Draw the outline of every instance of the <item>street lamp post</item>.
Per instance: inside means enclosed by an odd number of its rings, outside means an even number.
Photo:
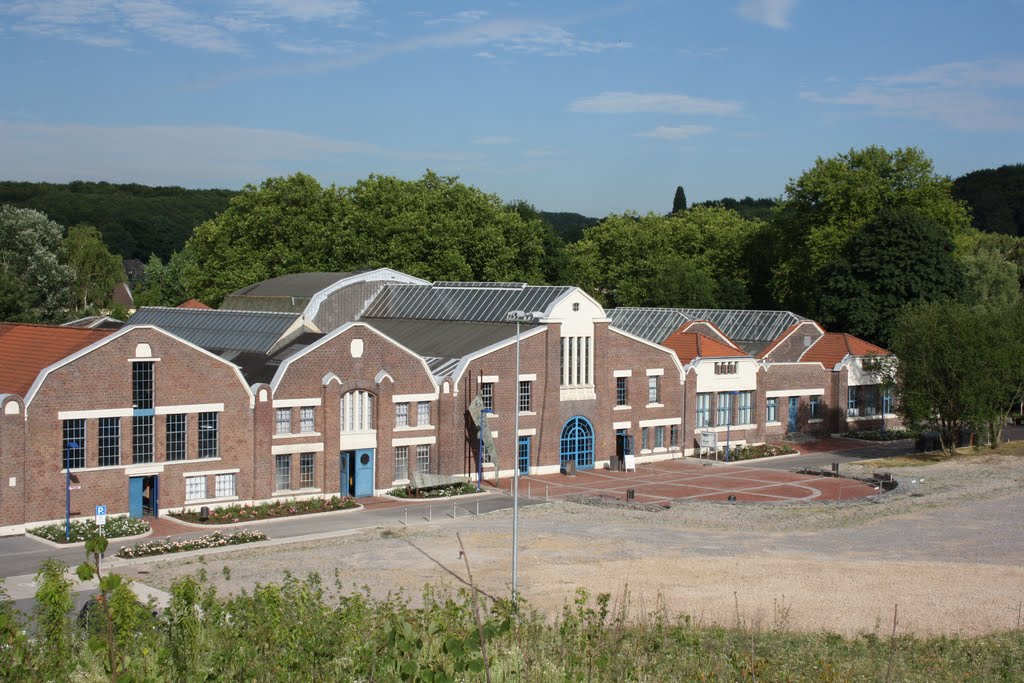
[[[69,542],[70,538],[70,514],[71,468],[70,453],[71,449],[79,449],[77,442],[72,441],[65,444],[65,455],[66,485],[66,522],[65,526],[66,534],[66,541]]]
[[[512,576],[512,598],[513,606],[518,606],[518,538],[519,516],[519,480],[520,476],[519,449],[519,386],[520,364],[520,327],[522,323],[531,323],[542,314],[531,312],[526,312],[519,310],[513,310],[506,314],[506,321],[516,323],[516,367],[514,384],[515,390],[513,410],[514,421],[513,436],[513,541]]]
[[[728,392],[730,396],[729,414],[727,420],[727,434],[726,457],[726,462],[730,462],[731,458],[731,425],[733,418],[735,405],[735,398],[739,391],[734,390]]]

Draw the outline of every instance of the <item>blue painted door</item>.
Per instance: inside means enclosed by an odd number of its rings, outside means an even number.
[[[521,475],[529,475],[531,442],[531,437],[527,436],[519,436],[518,455],[518,459],[519,471]]]
[[[799,401],[799,397],[789,397],[788,402],[789,411],[788,414],[788,431],[793,432],[797,431],[797,420]]]
[[[350,470],[350,461],[354,453],[348,452],[341,452],[340,457],[340,492],[342,496],[351,496],[353,491]]]
[[[354,486],[354,495],[357,497],[363,497],[372,496],[374,492],[374,449],[364,449],[355,451]]]
[[[592,424],[584,417],[578,416],[570,419],[562,429],[560,444],[560,460],[563,465],[569,461],[575,461],[577,469],[592,469],[594,465],[594,434]]]
[[[143,517],[143,492],[145,477],[129,477],[129,511],[130,517],[139,518]]]

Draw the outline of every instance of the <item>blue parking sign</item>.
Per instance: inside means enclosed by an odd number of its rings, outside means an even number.
[[[96,525],[104,525],[106,520],[107,512],[105,505],[96,505],[95,509],[96,519]]]

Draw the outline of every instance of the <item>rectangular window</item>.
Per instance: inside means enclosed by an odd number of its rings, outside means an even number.
[[[417,405],[417,426],[429,426],[431,423],[431,404],[428,402],[419,402]]]
[[[641,442],[641,450],[649,450],[649,428],[644,426],[641,430],[642,441]]]
[[[300,479],[299,483],[301,489],[315,488],[315,454],[311,453],[302,453],[300,456]]]
[[[811,396],[809,399],[809,419],[819,419],[821,416],[821,406],[822,396]]]
[[[229,474],[220,474],[215,476],[215,497],[219,498],[228,497],[234,497],[236,494],[236,474],[231,473]]]
[[[314,407],[302,407],[300,410],[300,431],[306,433],[315,432],[315,416]]]
[[[407,427],[409,423],[409,404],[404,402],[395,404],[395,419],[397,427]]]
[[[291,490],[291,454],[279,454],[275,456],[275,490],[280,491]]]
[[[717,416],[717,426],[724,426],[732,424],[732,395],[727,392],[719,392],[717,396],[718,405]]]
[[[276,408],[276,434],[287,434],[291,433],[291,408]]]
[[[620,406],[624,406],[628,405],[628,377],[616,377],[616,405]]]
[[[198,458],[214,458],[219,456],[219,414],[215,412],[198,413]]]
[[[872,416],[876,414],[876,407],[877,403],[876,398],[877,386],[869,386],[864,388],[863,395],[863,399],[864,406],[863,411],[863,415],[868,416]]]
[[[70,419],[63,421],[62,429],[63,439],[63,469],[85,468],[86,464],[86,424],[84,419]]]
[[[778,422],[778,410],[779,400],[776,396],[772,398],[768,398],[766,404],[766,422]]]
[[[648,403],[653,404],[660,403],[660,376],[653,375],[648,377]]]
[[[409,476],[408,466],[409,450],[407,446],[399,446],[395,448],[395,480],[408,480]]]
[[[848,388],[848,416],[854,417],[859,416],[858,387],[852,386]]]
[[[103,467],[120,466],[120,442],[121,438],[120,423],[120,418],[114,417],[99,418],[98,423],[98,466]]]
[[[168,414],[165,419],[166,433],[166,461],[178,461],[186,459],[186,429],[187,423],[185,414]]]
[[[532,381],[519,381],[518,408],[519,412],[532,412]]]
[[[346,393],[342,398],[341,430],[344,432],[373,431],[373,408],[374,396],[366,391],[357,390]]]
[[[699,393],[696,397],[696,427],[707,427],[711,426],[711,393]]]
[[[133,463],[137,464],[152,463],[154,450],[154,419],[153,415],[134,415],[133,418]]]
[[[417,473],[425,474],[430,472],[430,455],[431,447],[428,443],[424,445],[418,445],[416,448],[416,465]]]
[[[665,448],[665,426],[656,426],[654,432],[654,448]]]
[[[153,401],[153,370],[154,362],[150,361],[144,362],[136,362],[132,364],[132,391],[133,409],[138,410],[152,410],[154,406]]]
[[[738,394],[739,403],[738,408],[738,424],[749,424],[753,423],[752,408],[753,392],[749,391],[745,391]]]
[[[590,385],[590,337],[584,337],[584,384]]]
[[[584,337],[561,337],[560,369],[561,386],[572,385],[590,385],[593,372],[591,356],[593,343],[590,336]]]
[[[200,500],[206,498],[206,476],[193,476],[185,478],[186,492],[186,500]]]
[[[481,396],[483,408],[489,410],[494,410],[493,395],[493,391],[494,387],[493,383],[488,382],[481,384],[480,394]]]
[[[670,448],[679,448],[679,425],[670,425]]]
[[[892,387],[887,387],[883,389],[883,399],[882,397],[883,411],[886,414],[894,414],[894,397]]]

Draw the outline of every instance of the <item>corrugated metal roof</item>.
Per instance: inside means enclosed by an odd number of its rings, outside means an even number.
[[[390,284],[380,291],[362,314],[362,318],[504,323],[508,311],[519,310],[528,312],[541,311],[546,312],[555,301],[570,291],[571,287],[557,286],[533,286],[522,283],[479,283],[439,282],[432,285]]]
[[[160,307],[143,307],[130,318],[129,324],[149,324],[163,329],[205,349],[218,352],[226,350],[266,354],[297,320],[297,316],[290,313],[170,308]]]
[[[458,359],[499,342],[515,338],[516,332],[515,324],[500,323],[470,323],[458,321],[410,320],[386,319],[364,319],[361,320],[424,358],[451,359]],[[521,330],[531,329],[533,325],[522,325]]]
[[[628,333],[659,343],[686,321],[708,320],[732,340],[736,342],[746,350],[769,343],[790,326],[806,319],[788,311],[741,310],[733,309],[657,308],[628,307],[608,310],[607,315],[612,319],[612,325]]]
[[[627,307],[606,310],[606,313],[611,320],[611,326],[633,335],[655,343],[660,343],[690,319],[677,309],[667,308],[651,308]]]
[[[259,282],[240,289],[227,295],[226,299],[237,296],[276,297],[291,297],[308,299],[323,289],[338,281],[352,276],[355,272],[315,272],[313,273],[298,273],[283,275]]]

